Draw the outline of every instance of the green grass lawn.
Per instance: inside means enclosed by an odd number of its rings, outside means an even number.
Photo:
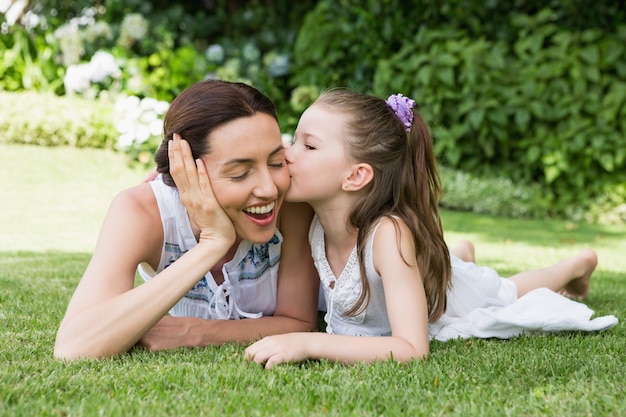
[[[603,333],[522,337],[511,340],[470,340],[433,343],[429,359],[405,365],[390,362],[348,367],[325,361],[283,366],[268,372],[244,360],[242,347],[233,345],[152,353],[138,350],[104,361],[85,360],[67,364],[52,359],[55,332],[69,299],[87,263],[110,199],[120,190],[139,183],[146,172],[128,169],[124,156],[102,151],[0,145],[0,174],[3,179],[0,224],[0,416],[260,416],[439,416],[626,416],[626,331],[622,322],[626,316],[626,228],[580,224],[557,221],[523,221],[451,212],[442,213],[449,245],[468,238],[476,242],[478,262],[497,268],[503,275],[552,263],[585,247],[596,248],[600,262],[586,303],[600,315],[613,314],[621,320],[617,327]]]

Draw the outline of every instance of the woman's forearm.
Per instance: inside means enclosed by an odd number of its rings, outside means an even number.
[[[290,332],[309,332],[316,330],[317,322],[307,322],[294,318],[279,316],[268,316],[255,319],[227,320],[213,320],[194,317],[175,317],[165,316],[143,335],[140,340],[140,345],[149,350],[160,350],[213,345],[218,345],[231,342],[245,344],[259,339],[265,336]]]
[[[183,256],[148,282],[119,295],[78,311],[74,311],[63,320],[58,331],[55,346],[54,357],[61,359],[75,359],[85,357],[101,358],[123,353],[139,341],[142,335],[155,325],[167,312],[223,256],[227,249],[222,243],[206,242],[197,245]]]

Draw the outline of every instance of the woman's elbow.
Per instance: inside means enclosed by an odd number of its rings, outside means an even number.
[[[61,360],[66,362],[83,359],[103,359],[114,355],[114,353],[108,353],[104,350],[86,346],[87,345],[76,340],[65,340],[62,335],[57,337],[54,347],[53,355],[54,359]]]
[[[55,342],[53,356],[55,359],[65,361],[71,361],[85,358],[94,357],[94,356],[88,354],[78,347],[75,342],[74,344],[69,341],[65,341],[63,337],[58,335]]]
[[[70,361],[80,359],[81,357],[80,353],[68,347],[64,344],[57,341],[55,344],[53,354],[54,359],[65,361]]]

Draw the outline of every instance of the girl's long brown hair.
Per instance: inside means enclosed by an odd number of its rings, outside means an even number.
[[[446,293],[451,281],[450,255],[444,239],[438,204],[441,193],[441,186],[433,149],[432,140],[427,125],[417,111],[413,110],[413,122],[409,131],[383,99],[343,89],[325,91],[315,103],[347,116],[346,140],[348,157],[352,160],[369,164],[375,172],[367,193],[355,206],[349,216],[349,226],[357,230],[357,249],[361,272],[362,291],[356,304],[348,311],[347,315],[356,315],[366,307],[369,301],[369,287],[363,262],[365,243],[369,233],[381,217],[388,217],[397,224],[398,217],[410,228],[416,250],[416,260],[425,288],[430,322],[436,321],[444,313],[446,306]]]

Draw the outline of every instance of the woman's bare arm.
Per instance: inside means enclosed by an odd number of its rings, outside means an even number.
[[[284,239],[282,247],[278,282],[277,305],[274,315],[254,319],[232,320],[209,320],[191,317],[164,317],[142,337],[140,343],[147,349],[158,350],[219,344],[232,342],[247,343],[268,335],[292,332],[309,332],[317,329],[317,311],[319,287],[319,278],[313,264],[308,239],[308,228],[313,215],[312,210],[308,204],[285,203],[281,211],[279,227]]]
[[[144,333],[154,325],[228,250],[228,243],[216,241],[203,242],[188,252],[175,263],[146,284],[133,288],[136,268],[139,263],[154,259],[155,252],[160,255],[162,246],[162,228],[160,220],[149,215],[137,204],[130,191],[119,195],[112,204],[103,225],[94,254],[74,294],[58,331],[55,346],[55,357],[66,359],[85,357],[106,357],[124,352],[134,345]]]
[[[124,352],[131,347],[166,314],[168,310],[214,266],[223,257],[234,242],[234,227],[213,196],[204,164],[199,163],[197,169],[202,175],[197,178],[185,178],[184,186],[188,189],[198,190],[205,197],[201,205],[204,216],[200,218],[201,233],[198,245],[187,252],[173,264],[143,285],[133,288],[136,266],[145,261],[155,267],[159,263],[163,245],[163,232],[158,206],[149,184],[143,184],[122,193],[115,198],[104,221],[94,254],[74,294],[58,330],[55,346],[55,357],[65,359],[85,357],[106,357]],[[179,142],[170,147],[170,160],[172,173],[176,180],[190,170],[182,157]]]

